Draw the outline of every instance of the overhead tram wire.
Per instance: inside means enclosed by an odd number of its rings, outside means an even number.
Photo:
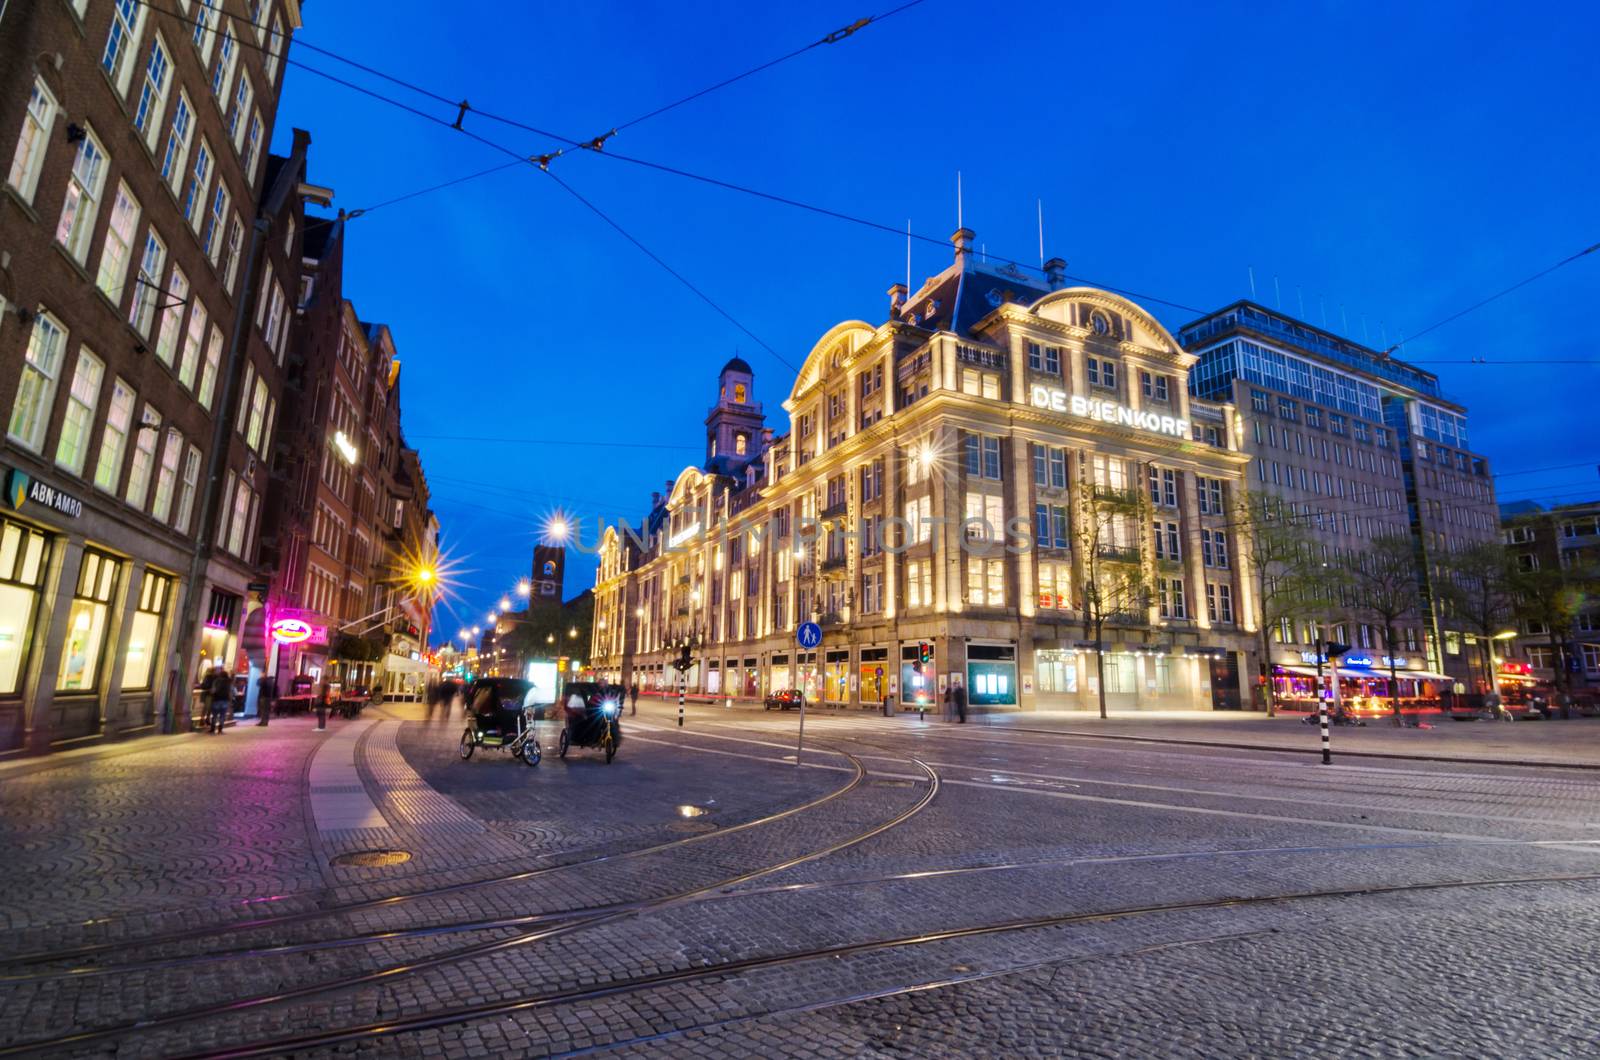
[[[1471,305],[1426,327],[1409,338],[1388,347],[1384,354],[1393,354],[1406,342],[1413,342],[1422,336],[1457,320],[1571,263],[1600,250],[1600,241],[1589,246]],[[1510,363],[1535,363],[1531,362],[1505,362]]]

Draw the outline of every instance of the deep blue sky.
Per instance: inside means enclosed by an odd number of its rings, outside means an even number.
[[[966,223],[991,252],[1036,261],[1035,199],[1043,198],[1047,255],[1066,257],[1071,274],[1208,309],[1246,295],[1248,265],[1268,305],[1278,276],[1284,310],[1339,329],[1342,304],[1354,339],[1395,340],[1600,239],[1596,8],[1554,3],[1528,19],[1491,4],[1082,5],[928,0],[919,7],[624,133],[614,149],[942,237],[955,229],[955,171],[963,171]],[[404,429],[423,455],[446,546],[465,566],[458,617],[474,622],[526,572],[540,519],[559,503],[588,519],[641,516],[651,490],[698,458],[717,369],[737,348],[757,369],[756,393],[779,428],[792,374],[537,171],[516,169],[375,212],[350,224],[345,286],[364,318],[391,324],[403,361]],[[564,136],[586,137],[880,10],[889,0],[774,5],[617,2],[500,5],[445,19],[435,4],[403,0],[383,6],[310,2],[301,39]],[[580,153],[555,163],[565,178],[797,366],[826,328],[843,319],[884,320],[886,286],[904,278],[905,240]],[[292,125],[312,132],[312,178],[336,188],[336,204],[351,210],[492,165],[505,157],[458,134],[290,68],[275,143],[282,151]],[[1586,461],[1591,466],[1501,478],[1501,498],[1597,496],[1600,445],[1589,422],[1600,366],[1436,366],[1447,392],[1470,406],[1474,443],[1502,473]],[[1596,254],[1405,348],[1408,360],[1590,358],[1600,258]],[[444,440],[448,437],[579,437],[686,447],[612,450]],[[290,54],[452,119],[453,111],[298,48]],[[469,127],[528,154],[556,145],[470,116]],[[950,261],[945,249],[915,247],[912,286]],[[573,558],[567,594],[591,584],[592,560]],[[1171,328],[1191,315],[1146,303]]]

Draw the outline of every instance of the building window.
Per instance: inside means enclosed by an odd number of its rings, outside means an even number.
[[[183,438],[179,430],[168,428],[156,477],[155,492],[151,510],[152,517],[162,522],[168,521],[177,480],[179,462],[183,447]]]
[[[165,262],[166,248],[152,225],[148,230],[140,260],[133,298],[130,304],[129,320],[141,335],[148,338],[157,305],[162,301],[160,278]]]
[[[253,88],[248,73],[241,73],[236,91],[226,119],[227,134],[236,151],[242,153],[248,123],[245,115],[250,110],[253,98]]]
[[[1228,569],[1230,565],[1229,549],[1226,532],[1218,530],[1201,529],[1201,535],[1203,566]]]
[[[1344,416],[1336,413],[1330,413],[1328,419],[1328,424],[1330,432],[1339,436],[1345,436],[1347,433],[1347,421]]]
[[[231,197],[223,181],[219,180],[212,196],[212,201],[201,242],[208,259],[213,265],[217,264],[224,242],[224,229],[231,203]]]
[[[208,62],[211,48],[216,36],[216,25],[218,21],[217,9],[220,8],[222,0],[199,0],[195,12],[192,40],[201,57],[203,65]]]
[[[214,97],[219,101],[219,107],[227,99],[237,59],[237,46],[231,20],[223,31],[218,57],[211,80]]]
[[[1155,401],[1166,402],[1170,400],[1170,380],[1168,376],[1141,371],[1140,373],[1142,396]]]
[[[1183,580],[1176,578],[1158,578],[1159,594],[1159,616],[1166,619],[1187,619]]]
[[[189,283],[181,268],[174,262],[160,308],[161,321],[158,330],[155,353],[157,358],[168,367],[172,367],[176,354],[178,340],[184,317],[184,308],[189,296]]]
[[[1001,607],[1005,606],[1004,581],[1004,560],[997,558],[987,560],[970,554],[967,559],[968,570],[967,603],[976,606]]]
[[[182,214],[196,233],[200,231],[211,176],[212,162],[211,148],[203,137],[196,154],[188,189],[182,204]]]
[[[124,181],[119,183],[103,246],[96,282],[100,290],[115,303],[120,301],[132,248],[135,230],[141,207]]]
[[[1115,390],[1117,383],[1116,362],[1104,359],[1091,357],[1086,359],[1087,375],[1087,380],[1092,385]]]
[[[121,563],[112,557],[86,548],[83,554],[75,591],[69,609],[66,640],[62,647],[56,686],[57,691],[92,692],[98,685],[100,661],[106,633],[108,606],[114,591]]]
[[[48,565],[48,538],[38,531],[0,519],[0,694],[14,695],[20,691],[33,639],[35,617]]]
[[[1269,397],[1266,392],[1258,390],[1251,390],[1251,397],[1252,409],[1257,412],[1266,413],[1270,412]]]
[[[1277,413],[1279,417],[1287,421],[1297,421],[1298,415],[1298,407],[1296,403],[1280,396],[1277,402]]]
[[[1201,514],[1223,515],[1223,485],[1221,480],[1202,476],[1196,478],[1196,485],[1198,497],[1198,507]]]
[[[865,574],[862,581],[862,605],[861,609],[864,614],[870,614],[879,612],[883,610],[883,572],[879,570]]]
[[[1038,565],[1038,607],[1043,610],[1065,610],[1071,607],[1071,587],[1072,581],[1070,564],[1045,562]]]
[[[1540,568],[1537,555],[1533,553],[1522,553],[1517,555],[1516,559],[1518,570],[1525,573],[1536,571]]]
[[[998,495],[970,491],[965,494],[964,511],[964,531],[967,540],[998,544],[1003,543],[1005,527],[1003,511],[1003,499]]]
[[[7,180],[25,202],[32,203],[58,104],[41,79],[35,78],[24,121]]]
[[[56,453],[56,464],[75,475],[81,475],[89,448],[89,438],[95,415],[104,369],[104,364],[86,348],[81,346],[70,387]]]
[[[105,152],[92,131],[86,130],[72,168],[55,238],[79,264],[85,264],[105,179]]]
[[[907,586],[906,599],[908,608],[932,607],[933,601],[931,585],[932,563],[922,560],[912,560],[907,564],[906,571]]]
[[[1153,522],[1153,540],[1156,560],[1177,561],[1181,560],[1181,542],[1178,523],[1158,520]]]
[[[998,437],[969,434],[965,436],[967,475],[996,480],[1002,479],[1000,451],[1000,441]]]
[[[150,479],[154,464],[156,442],[162,420],[161,415],[147,404],[144,410],[140,426],[135,433],[133,457],[124,500],[134,507],[142,510],[145,504]]]
[[[133,124],[136,130],[140,131],[147,146],[154,151],[164,109],[171,66],[166,47],[158,36],[152,43],[133,117]]]
[[[1177,507],[1176,470],[1150,466],[1148,470],[1150,495],[1152,504],[1167,507]]]
[[[242,161],[247,180],[252,187],[255,183],[257,167],[261,156],[262,122],[259,109],[253,112],[246,138]]]
[[[170,598],[173,578],[147,569],[143,575],[128,638],[121,688],[125,691],[149,690],[153,666],[168,602]]]
[[[125,94],[131,76],[132,62],[131,56],[143,19],[143,5],[137,0],[114,0],[112,21],[101,63],[102,67],[113,82],[119,95]]]
[[[203,304],[197,298],[190,310],[184,336],[183,350],[178,369],[178,377],[181,384],[193,391],[206,332],[207,312]]]
[[[175,193],[179,191],[191,142],[193,126],[193,112],[189,97],[180,89],[174,111],[165,149],[162,156],[161,171],[162,179]]]
[[[57,382],[61,367],[66,334],[54,318],[42,312],[35,316],[8,428],[8,437],[36,453],[40,451],[53,404]]]
[[[213,323],[206,353],[205,364],[201,377],[200,389],[197,398],[201,406],[209,412],[211,408],[217,375],[219,370],[223,336],[219,327]]]
[[[1234,620],[1231,592],[1231,586],[1227,584],[1207,583],[1206,594],[1208,617],[1211,623],[1232,624]]]
[[[100,489],[114,493],[118,482],[136,398],[136,394],[123,379],[117,378],[114,383],[94,474],[94,483]]]
[[[181,492],[172,525],[181,533],[188,534],[200,470],[200,450],[191,444],[188,448],[185,460]]]
[[[275,83],[280,66],[285,43],[285,37],[281,16],[274,15],[267,44],[268,54],[266,64],[266,74],[269,84]]]

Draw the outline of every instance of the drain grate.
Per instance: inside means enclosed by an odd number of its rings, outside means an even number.
[[[366,850],[340,854],[331,859],[331,865],[343,867],[387,867],[408,862],[413,855],[407,850]]]

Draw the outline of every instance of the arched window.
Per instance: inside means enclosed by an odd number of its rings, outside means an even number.
[[[741,456],[746,454],[747,448],[747,436],[742,433],[736,435],[735,440],[735,454]]]
[[[736,383],[734,389],[734,401],[741,404],[746,403],[747,395],[747,389],[745,383]]]

